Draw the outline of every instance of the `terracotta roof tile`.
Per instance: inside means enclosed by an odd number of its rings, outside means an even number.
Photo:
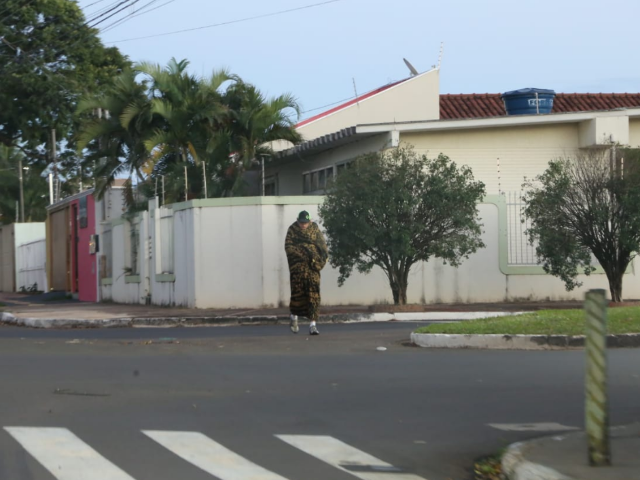
[[[449,119],[482,118],[501,116],[507,115],[500,94],[447,94],[440,96],[440,118],[444,120]],[[640,108],[640,93],[576,93],[570,94],[560,93],[555,96],[552,113],[610,110],[618,108]]]
[[[500,94],[487,93],[483,94],[472,94],[446,94],[440,95],[440,119],[444,120],[451,119],[461,119],[494,117],[507,115]],[[552,113],[610,110],[620,108],[640,107],[640,93],[573,93],[569,94],[560,93],[555,96]],[[350,106],[357,102],[378,94],[408,80],[408,78],[383,86],[300,122],[296,126],[298,128]]]

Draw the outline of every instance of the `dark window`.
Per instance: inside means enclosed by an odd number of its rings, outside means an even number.
[[[276,187],[276,183],[274,182],[270,182],[272,183],[265,183],[265,196],[276,196],[277,194]]]
[[[324,192],[333,178],[334,174],[334,167],[332,166],[327,168],[303,174],[303,192],[304,194]]]
[[[352,162],[347,162],[339,164],[336,167],[336,174],[339,175],[344,171],[347,169],[351,168],[352,164]]]
[[[87,195],[79,199],[79,222],[80,228],[87,228],[88,224],[87,201]]]
[[[303,193],[305,194],[310,193],[311,189],[311,185],[310,180],[311,177],[309,173],[307,173],[303,175]]]

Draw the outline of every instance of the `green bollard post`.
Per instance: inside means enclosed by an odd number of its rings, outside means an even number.
[[[585,343],[586,357],[586,374],[585,387],[586,399],[585,412],[586,416],[585,425],[587,435],[589,463],[592,466],[611,466],[611,459],[609,437],[608,401],[607,388],[607,367],[606,344],[607,330],[606,326],[607,318],[607,303],[605,289],[589,290],[585,297],[586,335]]]

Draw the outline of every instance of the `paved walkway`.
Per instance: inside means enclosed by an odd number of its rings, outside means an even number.
[[[67,299],[64,294],[54,293],[34,295],[0,292],[0,303],[5,304],[4,310],[18,317],[41,318],[49,318],[53,315],[57,318],[93,320],[129,317],[143,318],[194,317],[243,317],[284,316],[288,315],[288,308],[229,309],[200,309],[133,304],[97,303],[81,302]],[[496,312],[531,311],[549,308],[582,308],[581,302],[517,302],[513,303],[449,304],[414,305],[401,306],[387,305],[363,306],[321,306],[321,316],[346,315],[365,315],[375,313],[389,313],[400,312],[407,313],[430,312]]]

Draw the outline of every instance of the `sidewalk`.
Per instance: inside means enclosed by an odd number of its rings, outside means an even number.
[[[553,436],[515,444],[509,447],[502,460],[503,471],[510,480],[640,480],[640,424],[610,428],[610,438],[612,467],[590,467],[588,463],[586,434],[582,432]]]
[[[231,316],[270,316],[288,315],[288,308],[232,309],[201,309],[137,304],[91,303],[65,299],[64,294],[59,293],[34,295],[0,292],[0,302],[5,304],[4,310],[19,316],[44,317],[50,315],[53,310],[58,317],[67,316],[71,318],[113,318],[125,316],[148,317]],[[468,304],[438,304],[397,306],[393,305],[383,305],[365,306],[361,305],[347,306],[321,306],[321,315],[348,314],[396,313],[445,312],[501,312],[532,311],[551,308],[557,309],[582,308],[582,302],[523,302]]]
[[[120,327],[143,326],[210,325],[259,324],[288,323],[289,308],[231,309],[197,309],[134,304],[90,303],[68,300],[62,293],[50,293],[38,295],[29,295],[13,293],[0,293],[0,303],[5,304],[2,322],[10,324],[41,328],[64,327]],[[464,320],[504,315],[515,312],[532,311],[547,308],[582,308],[581,302],[524,302],[520,303],[410,305],[402,306],[386,305],[364,306],[321,306],[320,323],[334,322]]]

